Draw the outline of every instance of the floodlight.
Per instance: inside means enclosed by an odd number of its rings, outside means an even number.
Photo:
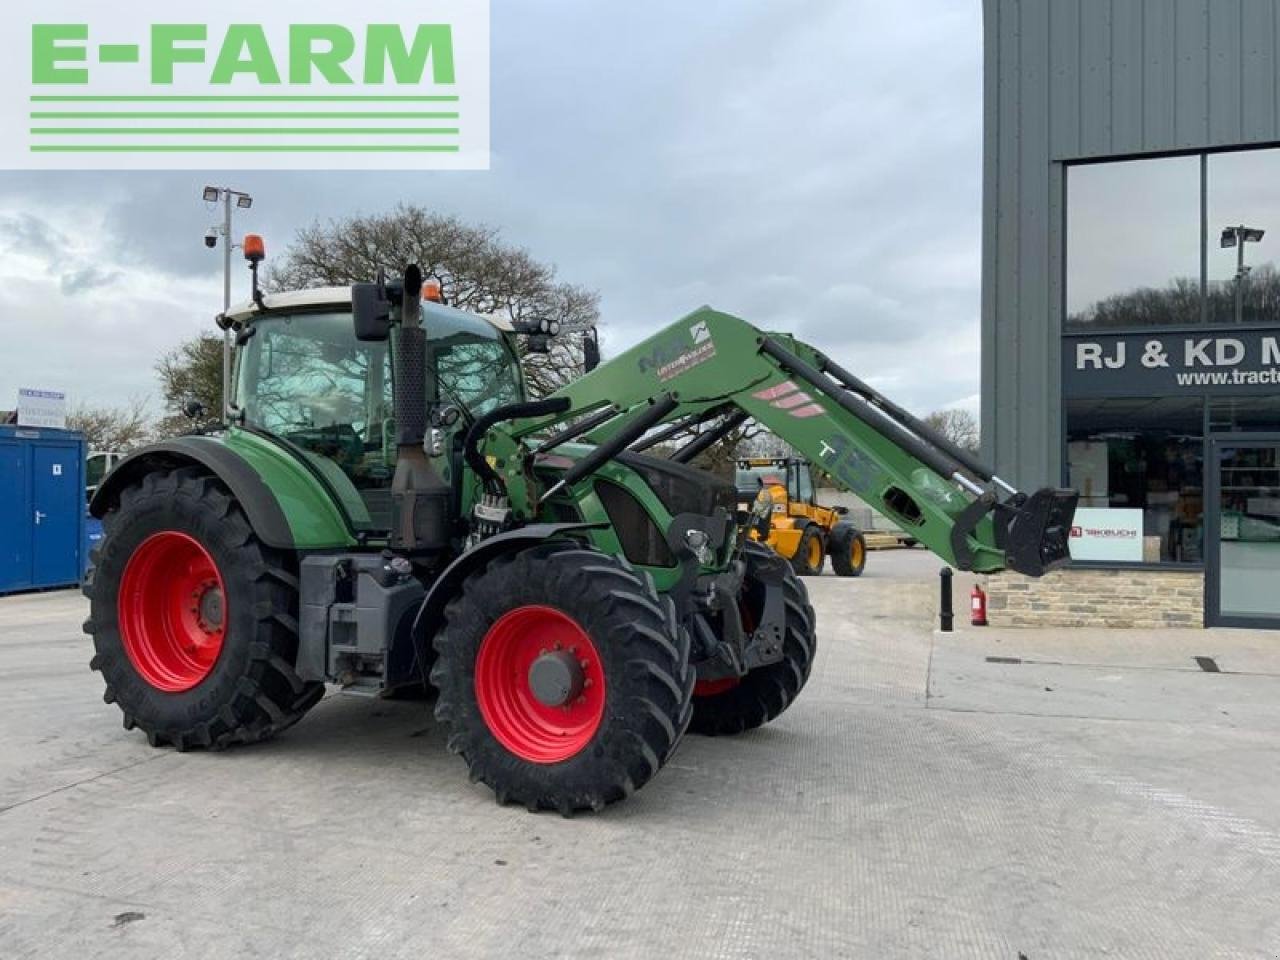
[[[1220,240],[1221,248],[1231,248],[1251,242],[1261,242],[1265,234],[1265,230],[1261,228],[1254,228],[1241,225],[1223,228]]]
[[[247,209],[251,207],[253,203],[252,197],[246,194],[239,194],[237,200],[237,207],[243,209]]]
[[[203,197],[204,201],[212,203],[218,201],[220,197],[220,191],[219,187],[207,186],[203,189]]]

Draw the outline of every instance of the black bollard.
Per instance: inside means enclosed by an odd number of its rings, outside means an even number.
[[[952,632],[954,616],[953,610],[952,587],[953,571],[948,567],[944,566],[940,572],[940,619],[942,632]]]

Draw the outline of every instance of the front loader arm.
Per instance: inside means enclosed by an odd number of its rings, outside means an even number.
[[[785,334],[764,333],[739,318],[703,307],[554,394],[570,401],[564,414],[514,421],[489,436],[496,450],[512,461],[534,449],[547,450],[579,436],[598,446],[570,468],[559,486],[572,486],[621,449],[643,444],[661,424],[708,423],[702,436],[674,455],[688,460],[731,426],[754,418],[945,560],[961,569],[990,573],[1007,567],[1036,576],[1067,561],[1067,538],[1076,498],[1070,491],[1044,490],[1025,496],[813,348]]]

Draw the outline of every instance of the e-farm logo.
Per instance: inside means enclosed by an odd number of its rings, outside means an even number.
[[[415,3],[368,0],[353,20],[350,5],[326,1],[263,6],[234,0],[217,8],[218,20],[175,17],[174,5],[145,1],[106,15],[97,3],[55,1],[27,14],[22,35],[30,48],[0,68],[0,83],[15,59],[29,68],[20,83],[7,83],[5,120],[22,122],[24,136],[2,138],[0,156],[8,168],[328,168],[347,167],[477,169],[488,167],[488,4],[482,0],[427,0]]]

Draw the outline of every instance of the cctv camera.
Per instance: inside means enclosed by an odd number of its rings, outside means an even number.
[[[204,242],[206,247],[211,249],[216,247],[218,240],[217,232],[212,228],[207,231],[204,237]]]

